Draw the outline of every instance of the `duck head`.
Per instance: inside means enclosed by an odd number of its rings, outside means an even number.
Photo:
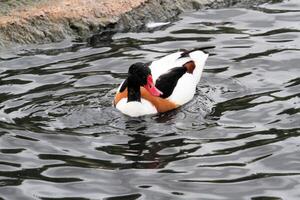
[[[139,89],[140,86],[144,87],[148,92],[154,96],[158,96],[162,95],[162,92],[158,89],[155,87],[151,73],[151,71],[149,67],[148,67],[143,63],[136,63],[132,65],[131,65],[128,71],[128,80],[127,78],[128,84],[128,89],[131,87],[135,88],[134,87]]]

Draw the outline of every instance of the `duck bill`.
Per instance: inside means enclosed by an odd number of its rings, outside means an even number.
[[[147,84],[143,87],[148,91],[154,96],[159,96],[163,94],[160,90],[156,88],[153,82],[152,76],[150,74],[147,78]]]

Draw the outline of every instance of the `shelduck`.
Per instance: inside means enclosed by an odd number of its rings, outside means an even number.
[[[127,79],[123,81],[118,89],[113,102],[115,107],[123,113],[129,116],[134,117],[165,112],[176,108],[186,103],[192,99],[196,91],[196,86],[200,80],[205,63],[209,55],[199,50],[188,51],[184,50],[166,56],[154,61],[149,64],[141,63],[136,63],[130,66]]]

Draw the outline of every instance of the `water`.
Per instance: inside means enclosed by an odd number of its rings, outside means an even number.
[[[248,199],[259,200],[300,199],[300,88],[299,47],[300,41],[300,1],[292,0],[281,3],[264,5],[250,9],[233,8],[229,9],[209,10],[181,15],[180,20],[162,28],[138,33],[120,33],[100,43],[91,45],[84,43],[66,41],[61,43],[34,47],[14,53],[6,51],[0,54],[0,199],[12,200],[17,199],[75,199],[222,199]],[[111,106],[115,90],[126,74],[129,65],[138,61],[146,62],[182,48],[202,48],[211,54],[196,95],[193,101],[177,110],[164,114],[139,118],[130,118],[123,115]]]

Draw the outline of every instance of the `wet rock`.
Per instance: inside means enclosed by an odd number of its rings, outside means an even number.
[[[207,7],[217,8],[238,5],[246,6],[271,1],[269,0],[189,0],[122,0],[118,1],[104,0],[87,0],[83,1],[77,0],[45,0],[41,1],[33,0],[23,0],[19,1],[1,1],[0,16],[0,46],[10,46],[18,44],[24,44],[58,42],[67,38],[75,38],[86,39],[95,34],[99,36],[91,38],[93,41],[96,37],[98,41],[102,32],[131,31],[143,29],[147,22],[163,22],[176,19],[176,16],[186,10],[201,9]]]

